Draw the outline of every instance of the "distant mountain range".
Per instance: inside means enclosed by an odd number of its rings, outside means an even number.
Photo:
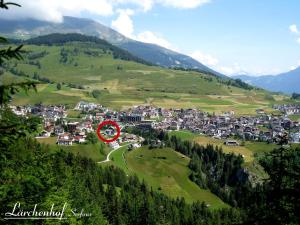
[[[211,69],[190,57],[173,51],[154,44],[145,43],[133,40],[128,38],[114,30],[95,21],[88,19],[69,17],[64,17],[63,23],[55,23],[30,19],[24,20],[11,20],[9,21],[1,19],[0,22],[0,34],[4,35],[11,38],[25,39],[53,33],[78,33],[91,36],[95,36],[110,42],[110,43],[128,51],[136,56],[149,62],[164,67],[169,67],[174,68],[178,67],[186,69],[194,69],[214,74],[220,76],[225,76]]]
[[[272,91],[277,92],[281,92],[289,94],[296,93],[300,93],[300,67],[297,68],[297,69],[284,73],[277,75],[268,75],[256,77],[247,75],[242,75],[234,76],[233,78],[237,79],[238,78],[249,84],[263,88]]]

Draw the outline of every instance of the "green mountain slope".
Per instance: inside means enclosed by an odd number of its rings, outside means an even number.
[[[117,48],[111,49],[102,43],[92,42],[88,40],[74,41],[68,42],[54,42],[49,45],[35,45],[42,42],[30,42],[35,44],[27,44],[25,48],[26,53],[23,61],[15,61],[5,65],[7,72],[0,78],[5,82],[10,82],[26,78],[37,79],[43,82],[38,88],[38,94],[30,93],[30,98],[24,98],[25,94],[21,92],[14,100],[14,104],[21,104],[42,102],[46,104],[53,104],[62,103],[74,106],[79,100],[86,100],[100,103],[107,106],[118,109],[144,103],[165,107],[187,108],[197,107],[207,111],[219,112],[233,110],[241,114],[255,113],[255,109],[260,108],[270,109],[271,105],[277,98],[283,100],[285,96],[272,96],[266,91],[255,89],[249,90],[247,86],[243,90],[243,85],[233,80],[223,79],[207,74],[191,71],[174,70],[137,63],[139,59]],[[62,84],[60,90],[56,89],[58,82]]]
[[[190,159],[176,152],[172,149],[168,148],[152,150],[148,150],[148,145],[141,148],[130,152],[126,156],[126,161],[127,159],[129,169],[136,172],[138,176],[145,180],[153,187],[172,197],[184,197],[187,202],[204,201],[213,208],[227,207],[217,196],[216,196],[209,191],[202,189],[189,179],[190,174],[192,173],[188,166]]]
[[[20,20],[6,20],[0,19],[0,33],[8,37],[25,39],[53,33],[76,33],[93,36],[103,39],[119,47],[128,51],[141,58],[154,64],[166,67],[178,67],[192,69],[196,69],[208,72],[213,73],[219,76],[224,76],[190,57],[170,50],[157,45],[140,42],[128,38],[114,30],[95,21],[88,19],[65,16],[62,23],[54,23],[32,19]]]

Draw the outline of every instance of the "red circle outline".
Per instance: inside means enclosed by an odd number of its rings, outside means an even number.
[[[100,124],[99,125],[96,133],[97,133],[98,138],[102,141],[108,143],[113,142],[117,140],[119,138],[120,134],[121,131],[119,125],[114,121],[109,120],[105,121]],[[111,139],[105,139],[100,133],[102,127],[106,125],[111,125],[115,127],[117,131],[117,133],[115,137]]]

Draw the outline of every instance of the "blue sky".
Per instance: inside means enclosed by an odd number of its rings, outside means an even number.
[[[274,74],[290,70],[300,65],[300,0],[294,0],[86,0],[83,8],[82,1],[60,0],[53,0],[47,5],[48,9],[43,13],[42,9],[48,0],[36,0],[42,4],[36,6],[30,5],[26,0],[18,0],[22,4],[29,5],[30,15],[37,18],[59,20],[61,15],[81,16],[91,18],[103,23],[136,40],[155,43],[192,56],[203,63],[227,75],[242,73],[248,73],[253,75]],[[72,2],[72,7],[67,6]]]

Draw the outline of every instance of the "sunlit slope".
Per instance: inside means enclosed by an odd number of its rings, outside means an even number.
[[[28,45],[24,48],[29,52],[23,61],[13,62],[7,66],[13,73],[31,78],[48,79],[47,83],[39,85],[38,90],[38,94],[30,93],[30,98],[25,98],[23,93],[19,94],[12,103],[19,104],[35,103],[42,102],[46,104],[64,103],[74,105],[80,100],[85,100],[97,102],[110,107],[118,109],[135,105],[148,103],[164,107],[185,107],[183,108],[196,107],[210,112],[214,111],[218,112],[225,111],[234,110],[239,113],[246,114],[255,113],[255,109],[260,108],[265,108],[269,110],[274,99],[269,93],[262,90],[247,90],[224,84],[222,80],[213,76],[191,71],[186,71],[166,69],[154,66],[149,66],[131,61],[126,61],[114,58],[112,52],[100,49],[96,44],[87,43],[71,42],[58,46],[54,45],[50,46],[44,46]],[[21,78],[12,75],[9,71],[2,78],[10,82]],[[32,59],[31,56],[35,54],[42,56]],[[62,85],[60,90],[56,89],[59,82]],[[97,89],[97,94],[91,93]]]
[[[188,165],[190,159],[168,148],[160,149],[148,149],[148,145],[132,151],[125,155],[126,160],[129,171],[137,174],[142,179],[143,179],[154,188],[172,197],[184,197],[187,202],[200,201],[204,201],[213,208],[226,207],[226,205],[216,196],[208,190],[201,189],[189,179],[190,172]]]

